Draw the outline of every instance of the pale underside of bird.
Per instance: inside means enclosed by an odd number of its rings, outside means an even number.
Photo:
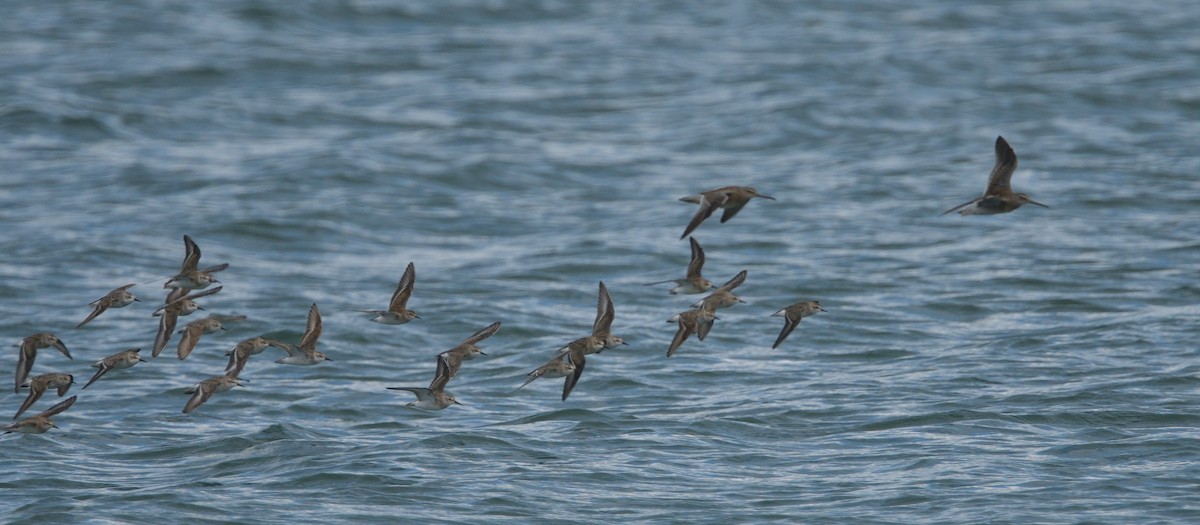
[[[322,324],[321,315],[315,302],[310,308],[307,320],[306,329],[301,338],[299,344],[295,346],[287,345],[282,348],[287,352],[288,356],[277,360],[276,363],[304,366],[315,365],[323,361],[334,361],[321,352],[317,351],[317,343],[322,331]]]
[[[174,288],[203,289],[214,283],[220,282],[212,275],[228,268],[228,262],[199,270],[198,264],[201,257],[201,252],[197,244],[188,236],[184,234],[185,252],[185,257],[179,273],[172,277],[164,284],[164,288]]]
[[[104,296],[88,304],[94,307],[93,311],[81,322],[76,327],[77,329],[82,327],[110,308],[121,308],[140,300],[127,290],[136,284],[127,284],[109,292]]]
[[[736,186],[727,186],[680,198],[680,201],[698,204],[699,208],[690,221],[680,238],[685,238],[691,233],[717,209],[725,209],[719,222],[724,223],[731,219],[754,197],[759,197],[771,200],[777,200],[773,197],[759,193],[754,187]]]
[[[673,294],[693,294],[702,293],[712,288],[713,284],[702,276],[702,269],[705,262],[705,253],[695,237],[688,237],[691,248],[691,257],[685,278],[647,283],[646,286],[669,283],[677,285],[668,292]]]
[[[415,264],[410,262],[402,276],[392,296],[387,310],[365,310],[365,312],[375,315],[371,320],[382,324],[397,325],[407,323],[415,318],[420,318],[416,312],[407,308],[407,304],[412,294],[415,282]]]
[[[49,419],[69,408],[75,403],[77,396],[73,396],[54,405],[45,411],[2,428],[7,433],[11,432],[40,434],[45,432],[51,428],[59,428]]]
[[[998,136],[995,145],[995,164],[989,176],[987,187],[983,195],[972,200],[945,211],[942,215],[957,211],[962,215],[987,215],[1010,212],[1027,203],[1047,208],[1049,206],[1033,200],[1028,194],[1014,192],[1011,187],[1011,178],[1017,167],[1018,161],[1014,151],[1002,136]]]
[[[73,375],[64,373],[48,373],[31,378],[27,386],[29,389],[29,393],[27,397],[12,419],[15,420],[43,396],[46,391],[51,390],[57,390],[58,396],[61,397],[69,390],[70,385],[74,384]]]
[[[773,345],[772,348],[777,348],[799,324],[803,317],[807,317],[812,315],[819,311],[824,312],[828,312],[821,307],[819,301],[802,301],[784,308],[772,314],[772,317],[784,317],[784,326]]]
[[[120,369],[126,369],[135,365],[139,362],[146,362],[139,356],[140,348],[133,348],[116,353],[94,363],[91,367],[99,369],[93,376],[81,389],[85,389],[106,374],[111,370]]]
[[[19,346],[18,362],[14,373],[14,392],[18,393],[28,377],[33,367],[39,349],[54,347],[69,359],[73,359],[66,345],[54,334],[42,332],[28,336],[12,346]]]

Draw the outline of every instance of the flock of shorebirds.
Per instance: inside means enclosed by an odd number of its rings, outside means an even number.
[[[708,294],[705,298],[667,320],[677,324],[677,330],[665,354],[670,358],[692,334],[704,341],[721,310],[745,302],[732,292],[747,279],[746,269],[718,287],[701,275],[706,255],[691,233],[718,209],[724,210],[720,223],[730,220],[755,197],[776,200],[747,186],[726,186],[679,199],[700,206],[679,238],[689,238],[691,258],[684,278],[648,284],[673,283],[670,294]],[[214,395],[240,385],[239,377],[251,357],[272,346],[287,353],[275,363],[306,366],[332,360],[316,348],[323,326],[316,303],[309,308],[306,329],[297,345],[259,336],[241,341],[228,352],[229,360],[223,373],[197,383],[185,392],[191,395],[181,411],[190,414]],[[156,358],[172,338],[178,318],[202,309],[195,300],[221,291],[214,274],[228,268],[228,263],[200,269],[200,248],[189,236],[184,235],[185,255],[180,271],[163,285],[169,291],[162,306],[153,312],[160,321],[151,355]],[[548,362],[529,373],[519,389],[540,378],[565,378],[562,394],[564,402],[579,382],[589,356],[627,343],[610,330],[616,313],[607,286],[600,281],[596,317],[590,334],[562,346]],[[412,392],[417,398],[405,406],[426,410],[440,410],[459,402],[445,388],[464,362],[485,354],[477,345],[500,330],[500,321],[481,329],[452,348],[436,355],[436,373],[428,387],[387,387]],[[17,420],[50,389],[64,396],[75,382],[71,373],[48,373],[30,377],[39,350],[52,347],[73,360],[63,340],[51,333],[36,333],[21,340],[15,375],[15,392],[27,387],[29,393],[12,419]],[[997,137],[995,148],[996,160],[983,195],[946,211],[965,215],[1006,213],[1027,203],[1047,207],[1024,194],[1012,191],[1010,181],[1018,162],[1014,151],[1002,137]],[[415,265],[409,262],[386,310],[365,310],[374,316],[370,321],[399,326],[420,317],[407,307],[415,281]],[[223,323],[242,321],[246,316],[210,316],[191,322],[178,332],[177,357],[185,360],[203,336],[224,329]],[[772,347],[777,349],[805,317],[825,311],[817,300],[803,300],[772,313],[785,322]],[[50,418],[73,406],[78,396],[71,396],[42,412],[2,428],[5,432],[42,433],[55,426]],[[113,370],[127,369],[144,361],[138,348],[130,348],[101,359],[92,365],[96,372],[81,389],[85,389]],[[94,310],[75,328],[80,328],[110,309],[122,308],[138,301],[127,284],[90,303]]]

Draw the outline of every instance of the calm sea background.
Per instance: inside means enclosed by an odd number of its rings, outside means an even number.
[[[43,350],[33,372],[73,372],[79,400],[48,434],[0,436],[0,521],[8,523],[616,523],[1200,523],[1200,280],[1200,8],[1190,1],[813,2],[321,1],[89,1],[5,2],[0,23],[0,319],[4,371],[16,366],[16,340],[40,330],[60,334],[76,360]],[[127,347],[152,347],[162,280],[179,268],[186,233],[203,249],[202,266],[228,261],[223,292],[202,302],[210,313],[249,317],[203,339],[188,361],[173,358],[176,337],[163,355],[80,390],[93,361]],[[664,357],[675,326],[664,321],[698,299],[644,283],[683,276],[689,246],[678,238],[695,208],[678,197],[729,184],[754,186],[779,201],[755,200],[728,224],[711,219],[694,233],[709,254],[704,274],[718,283],[747,268],[742,305],[723,311],[709,338]],[[218,395],[193,414],[181,415],[186,386],[222,372],[227,348],[254,334],[298,341],[311,302],[325,313],[321,349],[336,361],[310,367],[276,366],[274,348],[250,360],[246,387]],[[561,344],[590,331],[599,280],[611,288],[624,347],[594,357],[568,402],[557,378],[512,391]],[[413,396],[384,387],[427,385],[436,354],[497,319],[504,325],[449,386],[464,404],[433,414],[403,407]],[[997,134],[1006,137],[1021,158],[1013,186],[1052,206],[985,218],[938,214],[983,192]],[[384,307],[408,261],[418,269],[412,306],[423,318],[403,326],[376,325],[357,309]],[[828,311],[806,320],[778,350],[769,348],[783,323],[769,314],[801,299],[819,299]],[[144,302],[106,313],[80,330],[90,300],[131,281]],[[25,397],[4,390],[4,419]],[[29,414],[59,400],[51,392]]]

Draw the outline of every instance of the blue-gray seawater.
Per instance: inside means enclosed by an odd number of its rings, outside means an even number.
[[[0,24],[0,313],[4,371],[16,367],[16,341],[37,331],[57,332],[76,359],[43,349],[33,372],[73,372],[78,401],[47,434],[0,436],[0,521],[123,523],[1195,523],[1200,521],[1200,370],[1197,327],[1200,249],[1200,10],[1193,1],[1041,1],[581,2],[542,0],[461,0],[442,2],[216,0],[200,1],[5,2]],[[198,241],[204,266],[228,262],[221,293],[200,301],[211,314],[249,316],[203,339],[187,361],[174,359],[175,336],[163,355],[80,390],[92,362],[124,348],[152,346],[163,280],[180,267],[184,233]],[[751,185],[779,200],[755,200],[724,225],[714,215],[694,233],[709,255],[704,274],[718,283],[748,269],[742,304],[722,312],[707,341],[690,340],[669,360],[664,354],[676,328],[665,320],[698,299],[644,283],[682,277],[690,252],[680,233],[696,208],[678,198],[724,185]],[[311,302],[325,314],[320,349],[335,360],[312,367],[278,366],[275,348],[250,360],[245,384],[184,415],[185,387],[223,371],[226,349],[254,334],[298,341]],[[616,332],[630,344],[592,357],[571,398],[560,401],[562,379],[543,379],[513,390],[561,344],[590,332],[600,280],[613,292]],[[425,386],[433,376],[436,354],[497,319],[503,326],[449,384],[463,405],[432,413],[403,407],[413,396],[387,386]],[[999,134],[1021,159],[1012,186],[1049,205],[984,218],[939,214],[983,192]],[[400,327],[376,324],[358,310],[384,307],[409,260],[418,270],[411,306],[422,318]],[[801,299],[819,299],[828,312],[805,319],[779,349],[770,349],[783,323],[769,314]],[[143,300],[76,329],[92,300],[127,282]],[[5,421],[25,397],[2,389]],[[49,392],[29,415],[60,399]]]

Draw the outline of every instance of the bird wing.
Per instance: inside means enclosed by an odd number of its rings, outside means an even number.
[[[791,312],[785,312],[784,319],[784,325],[781,331],[772,347],[774,349],[778,347],[796,327],[801,321],[802,317],[798,315],[793,316]]]
[[[710,192],[700,196],[699,201],[699,208],[691,219],[680,238],[686,237],[700,225],[705,220],[710,217],[715,210],[726,203],[729,198],[729,193],[719,193],[710,197]]]
[[[310,308],[307,320],[306,329],[299,343],[298,347],[306,352],[311,352],[315,351],[317,341],[322,332],[322,320],[316,303],[313,303]]]
[[[199,383],[197,387],[193,389],[191,396],[183,409],[182,413],[190,413],[211,398],[215,391],[216,382],[208,379]]]
[[[748,270],[743,270],[736,275],[720,287],[720,289],[718,290],[731,291],[744,283],[748,273]]]
[[[988,183],[985,196],[1001,194],[1011,192],[1011,178],[1018,164],[1017,157],[1012,149],[1002,136],[998,136],[995,145],[996,162],[989,176]]]
[[[181,331],[183,334],[177,346],[177,355],[180,360],[186,359],[194,349],[203,334],[204,326],[204,320],[198,320],[190,323]]]
[[[164,311],[160,318],[158,332],[157,332],[152,353],[152,357],[157,357],[167,344],[176,325],[178,317],[176,313],[172,311]]]
[[[475,344],[491,336],[497,332],[501,326],[501,322],[497,321],[478,331],[462,341],[459,345],[470,344]]]
[[[699,243],[693,237],[689,237],[691,249],[691,258],[687,270],[687,279],[691,279],[700,277],[702,268],[705,262],[705,255],[703,250]]]
[[[223,263],[214,266],[205,268],[206,269],[201,270],[201,273],[208,273],[206,274],[216,273],[224,270],[229,267],[229,263]]]
[[[69,408],[75,403],[77,396],[73,396],[65,400],[54,405],[45,411],[38,414],[38,417],[48,418],[64,411]]]
[[[44,393],[46,387],[45,383],[38,381],[32,381],[30,385],[30,391],[27,397],[12,419],[15,420],[39,399]]]
[[[24,383],[30,372],[34,363],[36,356],[36,341],[31,337],[22,340],[19,352],[18,362],[15,371],[15,383],[14,392],[19,393],[20,386]]]
[[[594,322],[592,336],[604,336],[609,334],[611,330],[611,325],[615,316],[615,311],[610,293],[602,281],[599,283],[599,292],[597,306],[597,314]]]
[[[389,306],[389,311],[396,312],[401,312],[406,309],[406,304],[412,294],[415,282],[415,268],[414,263],[410,262],[399,281],[398,285],[391,299]]]
[[[185,258],[182,264],[180,273],[182,274],[197,270],[199,260],[201,256],[201,252],[198,246],[186,233],[183,238],[185,245]]]
[[[575,368],[573,373],[565,378],[562,397],[562,401],[565,401],[579,380],[585,367],[586,361],[583,351],[568,354],[570,359]]]
[[[82,321],[76,326],[77,329],[82,327],[107,310],[111,303],[108,296],[92,303],[94,306],[94,310]]]
[[[687,319],[691,316],[684,314],[679,314],[678,321],[678,329],[672,340],[667,352],[667,357],[671,357],[693,332],[694,329],[693,324],[695,324]]]
[[[702,341],[706,338],[710,331],[714,323],[713,319],[701,322],[699,313],[697,316],[697,333],[698,339]]]
[[[454,352],[444,352],[437,355],[437,361],[435,375],[428,388],[433,391],[443,391],[448,382],[457,374],[461,366],[462,358],[461,354]]]
[[[421,387],[387,387],[388,389],[395,390],[402,390],[411,392],[416,395],[418,401],[423,401],[434,397],[432,392],[430,389]]]

